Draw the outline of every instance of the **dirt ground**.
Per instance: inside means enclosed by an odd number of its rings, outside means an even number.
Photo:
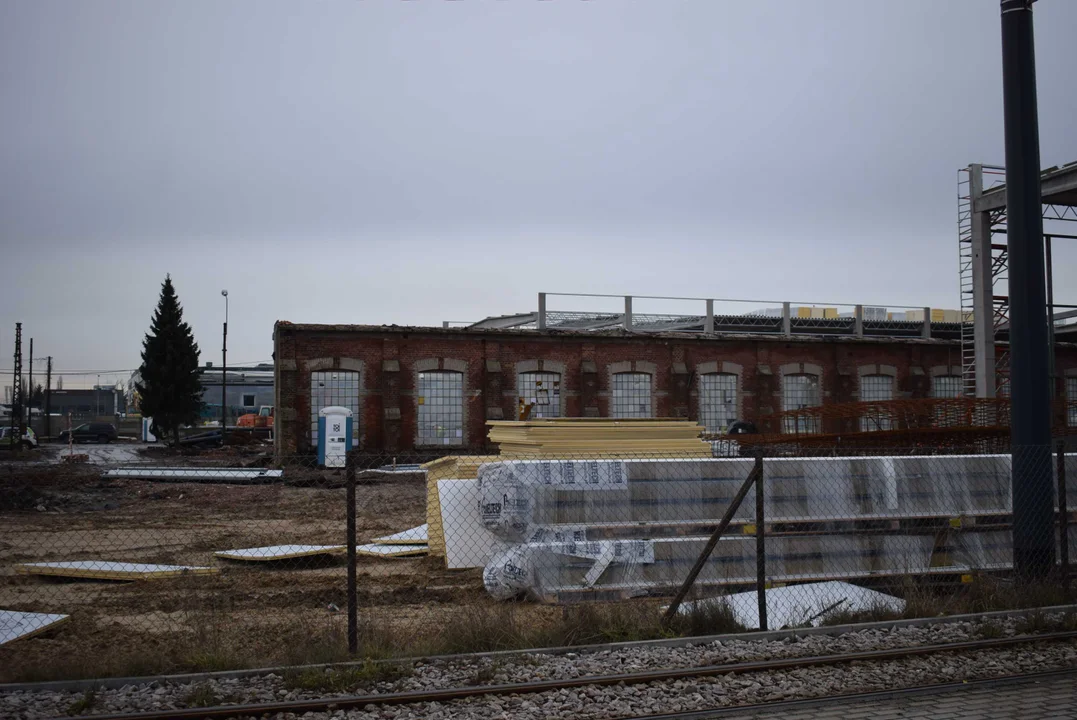
[[[0,645],[0,682],[174,669],[198,669],[315,659],[296,655],[296,642],[307,641],[339,651],[345,619],[346,562],[343,556],[300,559],[275,563],[240,563],[214,558],[213,551],[279,544],[345,544],[345,491],[341,488],[162,483],[104,479],[90,467],[0,473],[0,609],[71,614],[70,622],[41,635]],[[358,594],[364,623],[377,625],[382,644],[409,641],[456,617],[456,609],[486,600],[479,571],[448,571],[438,558],[388,560],[359,557]],[[416,476],[406,479],[361,484],[357,489],[357,529],[360,542],[425,523],[425,486]],[[205,566],[219,569],[218,574],[126,582],[56,579],[16,574],[14,565],[25,562],[91,559]]]

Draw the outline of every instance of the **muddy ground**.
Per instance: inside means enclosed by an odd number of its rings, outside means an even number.
[[[345,558],[310,558],[278,563],[238,563],[214,558],[213,551],[278,544],[345,544],[345,492],[342,488],[162,483],[104,479],[92,467],[0,471],[0,609],[69,614],[72,621],[45,634],[0,646],[0,681],[224,667],[293,661],[317,661],[319,654],[337,655],[343,642],[346,570]],[[458,622],[467,607],[487,602],[479,571],[448,571],[437,558],[386,560],[361,557],[358,562],[358,591],[365,643],[419,648],[415,641],[449,623]],[[425,485],[416,477],[361,483],[357,490],[357,528],[360,542],[425,523]],[[128,582],[53,579],[15,574],[14,565],[25,562],[93,559],[218,567],[218,574]]]

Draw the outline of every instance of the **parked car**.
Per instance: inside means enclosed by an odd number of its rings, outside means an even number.
[[[28,426],[19,443],[26,449],[33,449],[38,447],[39,442],[35,432]],[[9,426],[0,428],[0,447],[6,446],[10,443],[13,432],[18,433]]]
[[[75,442],[92,442],[109,443],[117,438],[117,431],[114,425],[110,423],[101,423],[93,422],[80,425],[70,430],[63,430],[58,437],[61,442],[68,442],[69,438]]]

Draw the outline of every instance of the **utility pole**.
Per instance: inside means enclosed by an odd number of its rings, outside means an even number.
[[[44,433],[46,438],[51,439],[51,387],[52,365],[52,357],[48,355],[46,369],[46,384],[44,394],[44,412],[45,416]]]
[[[226,390],[227,386],[227,359],[226,361],[227,347],[228,311],[228,290],[222,290],[221,293],[225,300],[225,318],[223,326],[222,345],[222,376],[221,380],[222,392],[221,444],[224,445],[227,431],[227,394]]]
[[[1002,57],[1005,129],[1008,267],[1010,311],[1012,500],[1013,504],[1013,573],[1020,579],[1044,579],[1055,569],[1054,502],[1051,447],[1049,371],[1044,256],[1032,0],[1001,0]]]
[[[32,427],[32,415],[34,394],[33,377],[33,368],[34,348],[33,339],[31,336],[29,345],[28,388],[28,395],[26,403],[27,408],[26,412],[28,424]]]
[[[14,359],[13,366],[13,375],[11,419],[11,435],[10,440],[12,449],[18,447],[21,442],[24,431],[23,399],[22,386],[22,367],[21,322],[16,322]]]

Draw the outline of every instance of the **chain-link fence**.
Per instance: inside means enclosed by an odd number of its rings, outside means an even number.
[[[736,629],[773,628],[1061,602],[1066,595],[1064,567],[1076,535],[1066,526],[1076,499],[1059,490],[1077,471],[1077,456],[1039,447],[1022,455],[1016,494],[1011,493],[1011,455],[882,454],[853,457],[644,457],[563,454],[556,458],[453,455],[422,463],[352,452],[348,467],[321,468],[313,457],[277,457],[257,446],[178,453],[114,443],[106,448],[79,446],[83,462],[64,461],[66,451],[30,453],[0,464],[0,681],[221,669],[326,662],[359,655],[412,655]]]

